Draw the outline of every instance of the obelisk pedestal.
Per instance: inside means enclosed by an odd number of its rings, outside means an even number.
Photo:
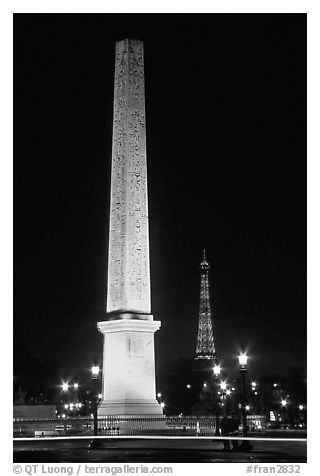
[[[103,392],[104,398],[99,410],[99,415],[162,415],[162,410],[155,397],[155,393],[154,332],[160,328],[160,322],[140,320],[117,320],[99,323],[98,328],[104,334],[103,383]]]
[[[103,375],[103,400],[98,410],[98,415],[162,415],[162,409],[156,399],[154,348],[154,334],[160,327],[161,323],[153,320],[151,312],[149,247],[146,147],[143,44],[140,40],[126,40],[116,42],[112,160],[108,262],[107,309],[106,321],[98,322],[98,329],[104,336]]]

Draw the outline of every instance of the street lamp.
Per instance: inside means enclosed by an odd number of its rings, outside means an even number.
[[[247,406],[246,378],[248,357],[245,353],[241,353],[238,357],[239,361],[241,378],[241,404],[242,416],[243,436],[246,437],[247,435]],[[251,450],[252,446],[249,441],[243,440],[240,446],[241,450]]]
[[[97,436],[98,430],[97,411],[97,392],[98,392],[97,388],[97,384],[99,376],[100,368],[100,367],[95,365],[91,367],[91,371],[92,377],[94,384],[94,396],[93,400],[94,406],[93,411],[94,409],[94,436]]]
[[[219,436],[220,432],[219,427],[220,427],[219,416],[219,398],[217,395],[216,402],[216,428],[215,435],[218,436]],[[216,364],[213,368],[214,380],[216,384],[216,387],[218,387],[218,380],[220,375],[221,369],[220,365]],[[217,393],[218,394],[219,394],[218,390]]]
[[[63,382],[61,386],[63,392],[67,392],[69,387],[68,383],[64,382]]]

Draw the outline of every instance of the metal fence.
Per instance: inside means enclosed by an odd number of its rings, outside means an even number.
[[[154,417],[114,416],[98,417],[98,435],[105,436],[182,436],[214,436],[216,433],[216,425],[217,421],[216,417],[184,416],[160,416]],[[88,436],[93,435],[94,429],[94,418],[82,417],[76,418],[30,420],[15,418],[13,422],[13,437],[19,437],[71,436]],[[252,416],[248,420],[249,434],[265,434],[266,426],[266,421],[264,416]],[[239,431],[240,436],[242,429],[240,425]]]

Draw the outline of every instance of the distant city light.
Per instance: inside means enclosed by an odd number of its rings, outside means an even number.
[[[303,410],[304,406],[300,404],[299,406],[299,410]]]
[[[207,384],[205,383],[202,385],[205,387],[207,387]]]
[[[274,382],[273,387],[277,387],[277,383],[275,383]]]
[[[61,415],[62,418],[66,418],[66,415],[64,414]]]
[[[256,391],[253,393],[256,395],[258,395],[258,392]]]
[[[227,385],[225,381],[221,381],[220,384],[221,390],[226,390]]]
[[[226,389],[226,395],[230,395],[231,393],[232,392],[228,389],[227,391]]]
[[[68,404],[65,404],[64,407],[66,409],[68,409]]]
[[[253,381],[252,383],[252,387],[255,387],[256,386],[256,382]]]
[[[77,390],[79,386],[78,383],[75,383],[73,387],[74,387],[75,390]]]
[[[72,410],[74,406],[73,402],[72,404],[71,402],[69,406],[70,408],[70,410]]]
[[[163,408],[165,407],[165,403],[163,402],[162,401],[160,405],[162,409]]]
[[[233,386],[231,390],[234,391],[236,390]]]
[[[192,387],[190,386],[192,385],[188,384],[187,383],[186,388],[190,389]]]
[[[158,399],[159,398],[161,398],[161,394],[162,395],[159,391],[157,394]]]
[[[246,405],[245,408],[248,412],[250,408],[250,406],[248,405]]]
[[[288,405],[287,404],[287,401],[284,399],[281,400],[281,405],[284,406]]]
[[[78,408],[81,408],[82,407],[82,403],[80,403],[82,402],[78,403]]]

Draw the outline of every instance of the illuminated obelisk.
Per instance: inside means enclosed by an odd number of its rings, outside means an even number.
[[[116,43],[112,159],[107,292],[107,320],[98,323],[98,329],[104,336],[103,369],[103,399],[98,411],[98,415],[162,415],[162,409],[156,399],[154,348],[154,333],[160,328],[161,322],[153,320],[151,310],[149,248],[147,179],[145,105],[143,43],[137,40],[127,39]]]

